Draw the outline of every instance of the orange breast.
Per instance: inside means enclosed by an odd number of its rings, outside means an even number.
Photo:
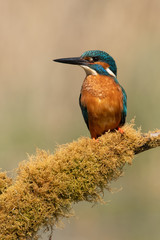
[[[121,119],[121,115],[123,107],[122,92],[120,86],[116,83],[112,77],[99,75],[90,75],[88,76],[87,76],[83,83],[81,91],[81,104],[87,108],[89,128],[91,135],[92,138],[96,138],[104,133],[110,129],[111,130],[116,128],[119,126]]]

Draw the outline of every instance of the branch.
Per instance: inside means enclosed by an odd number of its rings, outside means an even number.
[[[108,132],[96,141],[88,138],[80,138],[78,141],[58,147],[54,154],[44,151],[37,150],[36,156],[30,156],[28,161],[21,162],[17,170],[17,176],[13,183],[11,179],[4,173],[0,173],[0,221],[1,225],[0,230],[0,239],[38,239],[36,234],[39,228],[43,226],[55,226],[61,218],[72,216],[72,203],[83,201],[88,201],[94,203],[102,201],[102,194],[105,189],[110,190],[110,183],[120,177],[123,172],[123,168],[126,163],[131,164],[135,154],[160,146],[160,131],[154,132],[149,132],[148,134],[142,135],[139,129],[137,132],[133,127],[133,124],[126,124],[123,128],[124,134],[117,132]]]
[[[157,132],[150,132],[147,134],[142,135],[142,137],[143,137],[145,141],[141,146],[137,146],[135,149],[134,153],[137,154],[153,148],[160,146],[160,131],[155,131]]]

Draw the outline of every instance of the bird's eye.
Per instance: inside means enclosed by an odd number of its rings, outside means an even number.
[[[94,62],[98,61],[100,59],[98,57],[94,57],[92,58]]]
[[[86,60],[90,62],[91,63],[97,62],[99,59],[98,57],[88,57],[88,56],[84,58]]]

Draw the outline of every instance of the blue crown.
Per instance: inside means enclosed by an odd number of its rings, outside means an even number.
[[[111,66],[109,67],[112,72],[116,75],[117,75],[117,67],[114,59],[107,53],[103,51],[97,50],[92,50],[84,52],[81,56],[82,58],[87,57],[96,58],[98,62],[99,61],[104,62],[109,64]]]

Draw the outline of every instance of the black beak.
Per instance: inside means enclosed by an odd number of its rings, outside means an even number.
[[[66,58],[54,59],[53,61],[67,64],[80,65],[87,65],[88,61],[80,57],[75,57],[73,58]]]

